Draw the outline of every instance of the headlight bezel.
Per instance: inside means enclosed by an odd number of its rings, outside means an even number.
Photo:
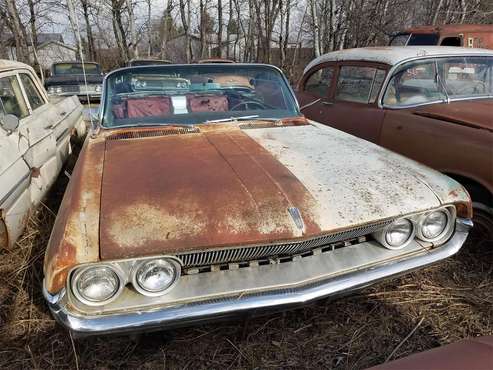
[[[181,260],[174,256],[166,255],[161,256],[154,256],[131,259],[126,259],[103,262],[96,262],[84,264],[76,266],[70,271],[67,286],[71,296],[82,304],[93,307],[106,305],[114,301],[123,293],[127,287],[139,294],[146,296],[161,296],[167,294],[171,289],[175,287],[181,276],[182,264]],[[90,268],[107,267],[117,274],[120,284],[118,289],[114,295],[109,299],[100,302],[96,302],[85,299],[83,295],[79,292],[76,285],[78,280],[83,273]],[[136,281],[135,277],[138,267],[150,261],[165,259],[173,267],[175,274],[172,283],[167,286],[164,290],[154,293],[148,292],[141,288]]]
[[[405,217],[399,217],[394,220],[382,229],[378,231],[373,234],[374,238],[384,247],[390,250],[399,250],[404,248],[408,245],[414,240],[416,233],[416,226],[412,219]],[[389,244],[387,240],[387,235],[391,229],[391,228],[395,226],[397,222],[402,220],[406,220],[411,226],[411,231],[408,236],[404,243],[397,246]]]
[[[421,240],[426,242],[435,243],[449,238],[453,231],[453,220],[455,219],[455,215],[453,215],[449,207],[442,207],[437,209],[436,209],[420,214],[417,220],[416,225],[416,236]],[[446,224],[444,228],[436,237],[432,238],[427,238],[423,233],[423,226],[425,221],[431,214],[437,212],[441,212],[445,214],[447,219]]]
[[[90,264],[79,268],[74,271],[70,278],[70,290],[75,297],[81,302],[87,305],[92,306],[102,306],[110,303],[118,298],[122,292],[125,286],[125,280],[123,271],[113,264],[107,263],[98,263],[96,264]],[[93,269],[97,269],[99,268],[105,268],[109,270],[115,274],[118,280],[118,287],[111,297],[107,299],[101,301],[91,300],[87,298],[79,291],[78,286],[78,282],[83,275],[85,273]]]
[[[130,274],[131,278],[131,282],[134,289],[143,295],[152,297],[161,296],[165,294],[170,291],[180,278],[181,274],[181,265],[174,258],[164,257],[156,257],[154,258],[146,259],[139,261],[134,265]],[[174,270],[174,275],[172,281],[163,289],[159,291],[152,291],[148,290],[141,286],[138,280],[137,275],[140,269],[145,265],[160,260],[162,260],[169,264]]]
[[[395,219],[383,228],[374,233],[373,232],[373,237],[384,247],[391,250],[397,250],[402,249],[409,245],[414,239],[422,242],[431,243],[435,246],[440,245],[450,238],[452,234],[453,234],[456,216],[456,208],[452,205],[446,205],[425,211],[412,214],[404,215]],[[395,222],[404,219],[410,221],[414,228],[412,235],[405,243],[398,247],[394,247],[388,244],[386,239],[386,235],[389,229],[393,226]],[[443,212],[447,218],[447,224],[443,231],[437,236],[431,239],[424,236],[422,230],[423,223],[427,216],[435,212]]]

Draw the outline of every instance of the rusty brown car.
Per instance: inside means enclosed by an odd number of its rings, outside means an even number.
[[[397,34],[390,41],[390,46],[408,46],[431,45],[450,46],[474,48],[484,48],[493,49],[493,25],[489,24],[445,24],[447,25],[429,26],[420,26],[411,28]]]
[[[303,106],[302,111],[309,118],[368,140],[423,163],[448,175],[462,183],[472,196],[475,208],[475,221],[478,234],[493,236],[493,51],[487,50],[450,47],[409,47],[394,47],[350,49],[326,54],[310,63],[306,68],[298,87],[298,98]]]
[[[105,79],[100,122],[86,140],[63,200],[47,248],[44,269],[44,294],[56,319],[76,334],[83,335],[167,328],[241,313],[291,306],[357,289],[388,277],[425,266],[458,252],[470,229],[471,206],[469,196],[459,183],[433,170],[380,147],[324,125],[308,122],[301,114],[291,88],[282,73],[274,66],[239,64],[198,64],[125,68],[111,73]]]

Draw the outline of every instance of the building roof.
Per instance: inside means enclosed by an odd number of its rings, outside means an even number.
[[[2,71],[17,69],[28,69],[32,71],[32,68],[28,65],[20,62],[9,60],[4,59],[0,59],[0,71],[4,72]]]
[[[68,49],[75,52],[77,51],[77,49],[69,45],[65,44],[61,42],[55,41],[48,41],[43,43],[38,46],[38,50],[41,49],[42,49],[50,45],[57,45],[64,48]]]
[[[306,66],[304,72],[306,72],[314,66],[324,62],[339,61],[364,61],[388,64],[392,66],[406,60],[415,58],[426,57],[465,55],[484,55],[493,56],[493,50],[474,48],[448,47],[444,46],[388,46],[386,47],[372,47],[347,49],[331,52],[323,55],[315,59]]]
[[[409,28],[405,30],[405,32],[412,33],[431,33],[435,32],[448,33],[453,33],[476,32],[493,32],[493,25],[481,24],[447,24],[445,25],[439,25],[435,26],[431,25],[418,26]]]
[[[37,35],[37,44],[40,45],[50,42],[53,42],[64,43],[63,37],[61,33],[40,33],[38,34]],[[10,35],[7,39],[6,43],[5,44],[10,47],[16,47],[14,35]],[[32,46],[31,39],[28,34],[27,41],[28,46]]]

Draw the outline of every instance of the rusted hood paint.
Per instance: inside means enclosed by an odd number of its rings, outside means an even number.
[[[469,196],[457,182],[409,159],[329,127],[312,122],[312,125],[241,129],[235,125],[200,125],[200,132],[164,136],[144,135],[141,139],[131,135],[121,140],[107,140],[114,131],[100,133],[93,138],[88,138],[81,153],[55,223],[45,257],[45,286],[50,293],[56,293],[65,286],[68,271],[78,264],[100,260],[214,248],[226,245],[243,245],[307,237],[352,227],[457,202],[469,203]],[[300,226],[287,210],[291,207],[297,207],[304,223]]]
[[[204,130],[200,133],[196,133],[130,140],[107,140],[102,187],[100,230],[101,259],[113,259],[216,247],[225,245],[265,243],[321,233],[319,222],[313,213],[316,203],[314,198],[297,178],[268,152],[237,127],[231,126],[225,130]],[[298,207],[304,222],[304,230],[298,227],[288,211],[290,207]]]
[[[493,132],[493,99],[480,99],[476,100],[458,101],[447,104],[431,104],[418,108],[413,112],[414,114],[454,123],[476,128],[483,129]]]

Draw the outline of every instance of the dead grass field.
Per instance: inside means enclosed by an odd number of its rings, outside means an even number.
[[[143,335],[135,338],[123,337],[90,338],[72,341],[68,333],[55,323],[44,303],[41,291],[44,249],[67,181],[63,175],[40,211],[31,217],[28,228],[16,247],[11,251],[0,251],[0,368],[99,368],[103,369],[126,368],[218,369],[227,368],[309,368],[360,369],[383,362],[392,354],[393,359],[472,336],[493,335],[493,241],[469,242],[457,256],[430,268],[368,288],[355,295],[331,301],[324,300],[302,309],[255,318],[239,318],[234,321]],[[408,340],[402,341],[415,330]]]

